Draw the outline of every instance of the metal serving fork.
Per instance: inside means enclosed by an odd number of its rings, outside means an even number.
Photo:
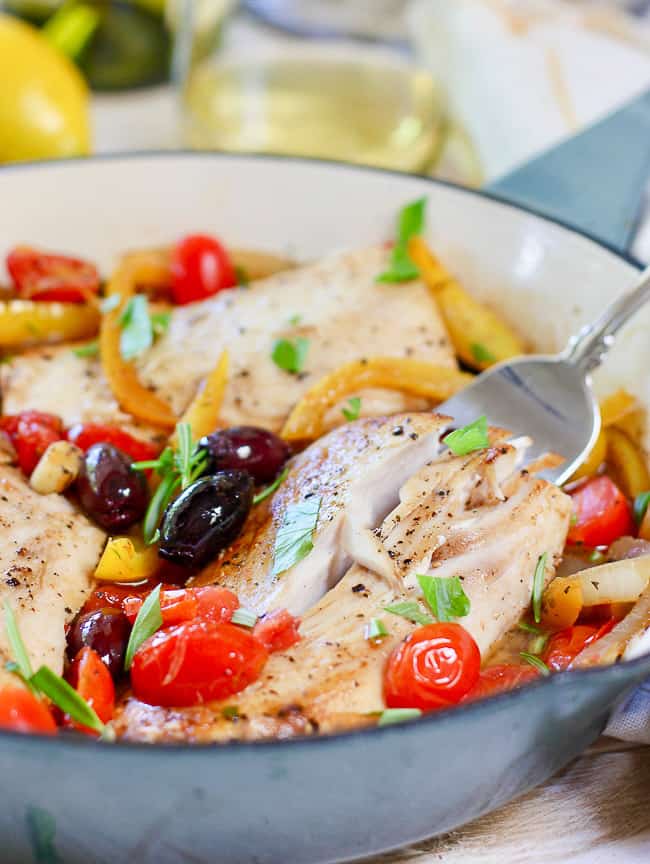
[[[529,434],[534,440],[526,456],[529,462],[548,452],[555,452],[566,459],[559,467],[540,472],[547,480],[560,484],[569,478],[593,446],[600,431],[600,412],[591,388],[591,371],[600,365],[614,341],[616,333],[650,298],[650,266],[641,275],[635,288],[614,301],[596,321],[584,327],[572,338],[564,352],[554,356],[525,356],[498,364],[480,375],[474,382],[435,410],[453,417],[456,425],[465,425],[486,414],[490,424],[506,428],[516,435]]]

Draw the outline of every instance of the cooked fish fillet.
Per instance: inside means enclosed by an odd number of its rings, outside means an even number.
[[[223,348],[230,352],[231,371],[222,412],[223,425],[254,424],[278,430],[293,405],[313,383],[342,364],[369,355],[410,356],[452,367],[455,362],[446,332],[427,288],[420,280],[393,286],[375,282],[377,275],[388,266],[388,251],[380,247],[330,257],[316,264],[288,271],[239,289],[218,294],[212,299],[174,309],[169,329],[138,362],[141,380],[170,402],[180,415],[195,393],[198,384],[215,365]],[[126,420],[114,402],[96,359],[76,357],[67,347],[36,350],[13,360],[1,370],[5,414],[31,408],[59,414],[69,424],[82,420],[100,419],[125,425]],[[277,367],[270,357],[276,340],[302,337],[310,340],[304,370],[295,376]],[[392,393],[366,400],[366,407],[379,414],[421,405]]]
[[[105,536],[61,494],[40,495],[32,491],[19,471],[7,466],[0,466],[0,573],[0,606],[8,602],[14,612],[34,668],[44,663],[57,672],[62,672],[65,643],[64,625],[83,603],[91,588],[91,578],[104,544]],[[3,615],[0,614],[0,658],[5,662],[10,656]]]
[[[386,418],[369,418],[341,427],[320,439],[295,459],[287,479],[266,506],[255,508],[243,532],[234,544],[195,580],[195,584],[220,584],[236,592],[242,604],[261,614],[274,609],[285,608],[300,616],[337,583],[352,563],[352,557],[345,547],[344,518],[353,519],[360,534],[378,525],[397,503],[399,487],[426,463],[437,456],[441,448],[439,437],[449,420],[432,414],[402,414]],[[289,506],[314,497],[320,499],[318,523],[313,536],[314,551],[283,574],[273,576],[273,555],[276,535],[283,516]]]
[[[471,613],[460,622],[475,638],[483,655],[514,625],[530,601],[534,569],[541,553],[548,552],[546,579],[550,579],[561,554],[569,523],[570,499],[557,488],[517,468],[518,454],[515,447],[500,443],[488,449],[457,458],[445,452],[419,470],[400,489],[400,502],[374,531],[375,547],[368,543],[366,534],[346,513],[347,549],[355,562],[345,575],[306,615],[301,626],[302,641],[288,651],[272,655],[259,681],[228,701],[238,706],[238,719],[223,716],[224,703],[172,710],[145,705],[131,698],[116,719],[117,732],[128,738],[150,740],[222,740],[232,738],[282,737],[344,728],[366,721],[369,714],[383,709],[382,686],[384,662],[392,650],[417,625],[385,611],[386,605],[422,597],[416,575],[459,576],[471,603]],[[377,646],[364,639],[364,627],[374,616],[382,619],[390,633]]]

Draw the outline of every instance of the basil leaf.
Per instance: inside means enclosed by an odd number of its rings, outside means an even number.
[[[277,340],[274,344],[271,357],[274,363],[280,368],[292,374],[297,374],[303,370],[309,348],[309,340],[303,337],[297,337],[294,343],[286,339]]]
[[[417,579],[423,592],[426,601],[436,619],[441,622],[448,621],[467,616],[470,611],[470,601],[463,589],[460,579],[456,577],[437,577],[417,574]]]
[[[351,397],[348,401],[349,408],[342,408],[342,412],[347,421],[350,422],[357,420],[359,418],[361,406],[361,397]]]
[[[543,676],[549,676],[551,673],[549,668],[545,662],[539,657],[534,654],[526,652],[520,652],[520,657],[532,666],[538,669]]]
[[[414,623],[423,625],[427,624],[434,623],[433,617],[424,611],[419,603],[415,601],[403,601],[384,607],[384,610],[392,614],[400,616]]]
[[[160,595],[161,585],[159,584],[145,599],[139,611],[133,626],[127,646],[124,665],[126,672],[130,669],[134,655],[143,642],[159,630],[163,622],[160,601]]]
[[[466,426],[451,432],[443,438],[443,442],[455,455],[462,456],[489,446],[487,418],[483,415],[476,420]]]
[[[173,473],[168,473],[162,480],[153,495],[149,503],[143,522],[143,538],[146,544],[151,545],[154,541],[161,517],[166,507],[180,483],[180,477]]]
[[[364,639],[371,641],[380,639],[389,635],[389,633],[381,619],[377,618],[373,618],[364,626]]]
[[[275,543],[272,575],[277,575],[284,572],[305,558],[313,550],[312,534],[316,527],[322,498],[314,496],[288,506],[283,516],[281,524],[277,532]]]
[[[33,671],[27,651],[18,627],[14,613],[7,600],[4,604],[5,629],[13,658],[15,662],[17,672],[28,684],[33,674]]]
[[[94,340],[85,344],[72,349],[72,353],[76,356],[81,358],[98,356],[99,350],[99,344],[97,340]]]
[[[422,710],[415,708],[395,708],[393,709],[385,709],[381,714],[378,721],[378,726],[385,726],[400,723],[420,717],[422,714]]]
[[[231,618],[231,623],[250,628],[254,627],[258,619],[258,617],[256,613],[243,607],[239,607],[233,614]]]
[[[253,501],[253,505],[256,505],[262,502],[272,495],[283,483],[288,475],[289,469],[285,467],[275,480],[267,487],[259,493],[254,496]]]
[[[650,491],[645,491],[636,496],[633,507],[636,524],[639,526],[645,515],[650,501]]]
[[[533,616],[536,623],[539,623],[541,619],[541,613],[542,597],[544,585],[544,580],[547,558],[547,552],[544,552],[538,559],[533,578],[532,593],[532,601]]]
[[[470,348],[473,358],[479,363],[492,363],[496,362],[496,357],[483,345],[479,343],[472,343]]]
[[[181,480],[181,488],[184,490],[190,483],[191,463],[193,447],[192,442],[192,436],[190,424],[186,423],[178,423],[176,427],[177,448],[176,457],[176,464]]]
[[[120,352],[123,360],[131,360],[143,353],[153,344],[153,329],[146,296],[142,294],[137,294],[130,298],[119,319],[122,330],[120,336]]]
[[[37,690],[46,696],[75,722],[101,733],[103,732],[104,726],[94,710],[83,698],[80,694],[63,679],[46,666],[41,666],[30,680]]]
[[[152,313],[150,317],[154,336],[159,337],[166,333],[171,323],[171,312],[159,312],[155,313]]]
[[[422,233],[425,222],[426,198],[421,198],[404,207],[399,213],[396,242],[392,250],[388,269],[376,278],[376,282],[387,283],[401,282],[416,279],[420,274],[418,268],[411,258],[408,251],[408,244],[410,239]]]

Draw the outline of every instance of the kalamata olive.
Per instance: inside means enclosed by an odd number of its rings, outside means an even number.
[[[224,471],[199,479],[182,492],[167,508],[163,516],[160,532],[159,555],[167,560],[186,567],[201,567],[209,562],[239,534],[252,505],[254,484],[250,475],[243,471]]]
[[[290,455],[289,447],[282,439],[265,429],[249,426],[243,426],[220,430],[202,438],[198,446],[209,453],[209,473],[230,469],[247,471],[257,484],[267,483],[275,478]]]
[[[103,528],[110,531],[125,529],[142,518],[148,505],[148,496],[146,484],[142,474],[132,469],[130,457],[109,443],[99,443],[88,448],[77,483],[80,502],[85,511]]]
[[[70,627],[67,637],[67,654],[71,662],[83,647],[88,647],[97,652],[115,679],[119,678],[123,671],[124,657],[131,629],[131,625],[122,611],[113,607],[106,607],[78,615]]]

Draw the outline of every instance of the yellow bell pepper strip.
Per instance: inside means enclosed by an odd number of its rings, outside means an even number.
[[[128,583],[144,581],[155,575],[160,566],[157,546],[137,546],[130,537],[117,537],[109,539],[95,571],[94,578],[103,582]]]
[[[602,464],[605,460],[607,451],[607,431],[602,427],[594,446],[584,461],[571,477],[571,482],[583,478],[595,475]]]
[[[624,389],[620,389],[604,399],[600,402],[601,422],[604,429],[617,424],[628,414],[638,409],[638,400],[631,394]]]
[[[0,348],[16,349],[42,343],[50,343],[86,339],[95,335],[99,331],[100,315],[97,305],[77,303],[68,303],[13,299],[0,302]]]
[[[305,393],[288,417],[281,434],[287,440],[314,440],[324,432],[324,418],[329,409],[346,396],[365,388],[381,388],[394,390],[429,399],[437,403],[444,401],[466,386],[473,380],[473,376],[455,369],[409,358],[376,357],[347,363],[324,377]]]
[[[135,293],[136,286],[146,280],[151,273],[141,261],[127,258],[118,266],[107,287],[107,296],[118,295],[120,299],[118,306],[103,314],[100,330],[99,344],[101,361],[104,374],[117,401],[122,409],[138,419],[155,426],[170,429],[175,427],[177,419],[168,403],[142,385],[138,378],[134,362],[123,359],[120,348],[120,339],[121,335],[120,316],[129,300]]]
[[[481,371],[496,363],[525,353],[524,344],[508,324],[487,307],[480,303],[464,290],[460,284],[433,254],[420,236],[410,239],[408,248],[410,256],[419,269],[423,279],[435,299],[457,355],[470,368]]]
[[[638,446],[623,432],[614,426],[607,430],[607,450],[606,459],[614,480],[628,497],[633,498],[650,488],[650,473],[648,469],[645,456]]]
[[[542,595],[541,619],[540,623],[543,628],[553,630],[562,630],[573,625],[577,620],[583,605],[583,596],[580,581],[569,577],[556,577],[547,587]]]
[[[223,400],[228,377],[229,360],[227,351],[223,351],[214,369],[207,378],[186,410],[180,422],[189,424],[193,441],[197,441],[202,437],[209,434],[218,428],[220,410]]]

